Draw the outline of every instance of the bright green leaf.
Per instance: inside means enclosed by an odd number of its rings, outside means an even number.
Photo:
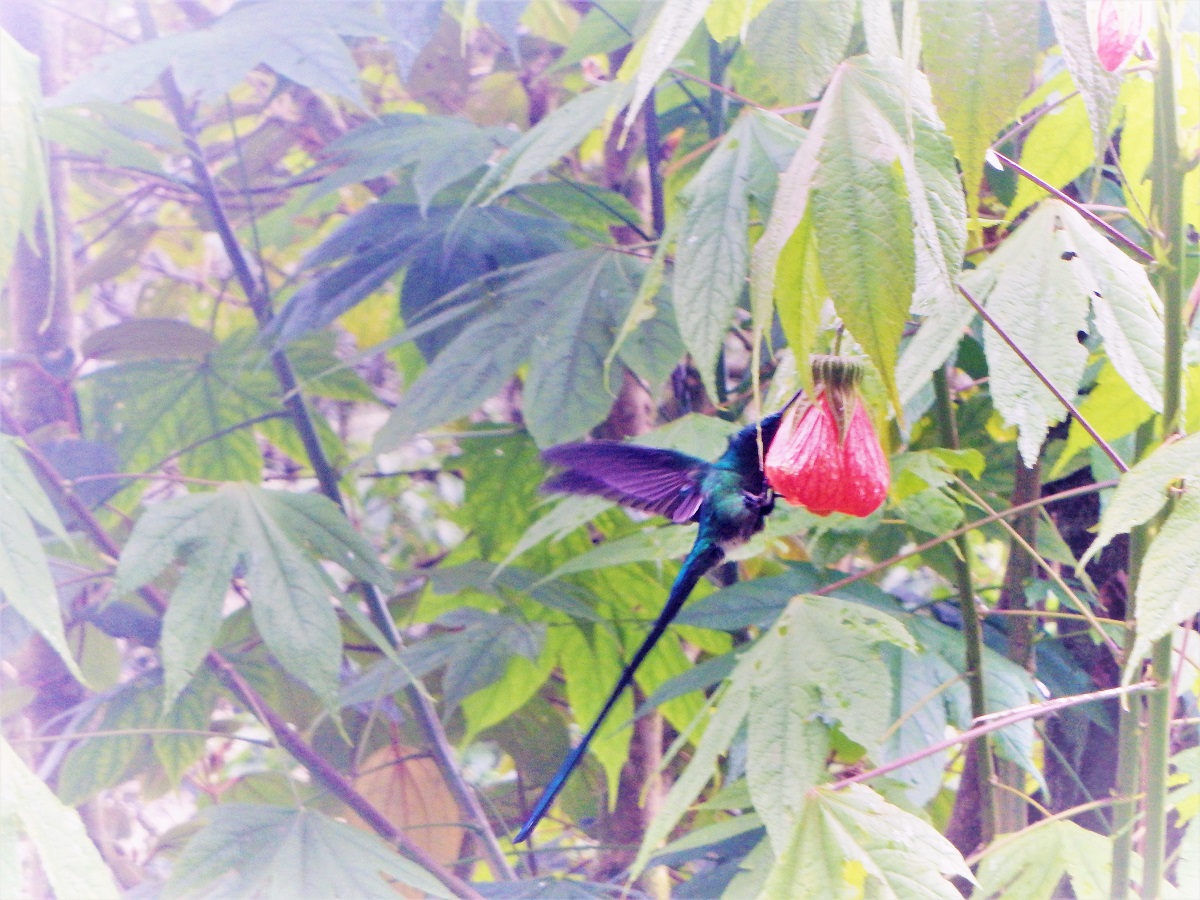
[[[973,877],[958,851],[926,821],[891,805],[867,786],[855,784],[840,792],[813,787],[803,799],[795,827],[785,850],[778,855],[762,892],[765,897],[819,897],[834,900],[865,896],[891,897],[899,900],[935,898],[955,900],[961,895],[945,876],[957,876],[973,882]]]
[[[978,872],[979,882],[973,898],[979,900],[1000,897],[1019,897],[1023,900],[1046,900],[1061,896],[1057,888],[1064,877],[1068,878],[1074,896],[1084,900],[1098,900],[1108,896],[1111,876],[1112,839],[1088,830],[1067,819],[1034,824],[1015,834],[1003,836],[987,850]]]
[[[704,20],[710,35],[718,43],[736,36],[745,41],[748,26],[771,0],[713,0],[704,14]]]
[[[800,0],[775,0],[754,20],[744,38],[746,51],[761,71],[770,74],[770,81],[783,105],[796,105],[810,101],[819,94],[837,64],[844,58],[855,16],[856,0],[819,0],[815,2]]]
[[[638,43],[619,74],[622,81],[628,81],[627,72],[631,65],[637,66],[631,71],[633,91],[625,121],[625,134],[660,77],[672,64],[704,16],[711,0],[665,0],[647,34]]]
[[[1093,47],[1090,37],[1086,4],[1077,0],[1048,0],[1047,4],[1054,30],[1070,73],[1083,98],[1092,132],[1094,159],[1103,160],[1109,136],[1109,125],[1120,85],[1120,75],[1105,69]]]

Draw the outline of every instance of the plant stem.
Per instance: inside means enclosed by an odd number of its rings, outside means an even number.
[[[967,681],[973,719],[987,714],[983,660],[983,645],[982,626],[976,605],[970,562],[970,551],[965,533],[954,538],[956,553],[952,556],[962,619]],[[978,740],[974,758],[976,762],[975,777],[979,798],[980,822],[980,843],[989,844],[997,833],[997,799],[995,795],[995,766],[989,739],[984,735]],[[935,393],[935,413],[942,443],[951,449],[960,449],[954,409],[945,366],[932,373]]]
[[[1151,228],[1155,233],[1155,251],[1160,264],[1154,277],[1163,303],[1164,339],[1163,436],[1168,437],[1180,431],[1183,364],[1182,353],[1184,335],[1182,270],[1184,259],[1183,208],[1183,167],[1178,138],[1170,4],[1160,3],[1158,13],[1157,58],[1158,68],[1155,79],[1154,150],[1152,160]],[[1144,851],[1143,896],[1154,900],[1160,896],[1165,871],[1167,810],[1166,801],[1171,725],[1171,634],[1154,642],[1151,655],[1152,675],[1159,685],[1148,699],[1146,778],[1146,831]]]
[[[251,270],[248,259],[233,230],[198,142],[194,122],[170,69],[159,78],[167,104],[182,135],[190,159],[195,189],[211,217],[235,275],[249,303],[261,330],[269,324],[273,315],[270,296]],[[414,684],[405,689],[409,701],[442,775],[460,807],[474,825],[473,833],[482,843],[495,877],[513,880],[516,876],[503,851],[477,796],[464,779],[440,720],[430,700]],[[271,362],[281,389],[284,405],[298,434],[323,493],[345,513],[345,505],[338,482],[338,475],[321,445],[315,425],[285,350],[277,349],[271,353]],[[361,590],[372,620],[395,650],[402,646],[402,641],[381,594],[374,584],[363,584]],[[140,0],[138,7],[139,20],[147,38],[156,36],[156,29],[146,1]]]
[[[665,204],[661,169],[662,155],[661,140],[656,105],[656,92],[651,89],[643,107],[644,143],[648,175],[652,225],[655,238],[661,238],[665,228]]]

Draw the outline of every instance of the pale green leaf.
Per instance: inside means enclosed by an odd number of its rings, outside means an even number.
[[[1140,672],[1141,662],[1149,653],[1154,642],[1170,634],[1175,626],[1200,612],[1200,592],[1195,588],[1200,581],[1200,486],[1200,471],[1186,478],[1184,491],[1178,496],[1170,513],[1151,543],[1144,557],[1137,584],[1136,640],[1127,661],[1124,679],[1129,682]]]
[[[1121,251],[1072,208],[1056,203],[1059,219],[1068,231],[1094,284],[1091,294],[1092,311],[1107,353],[1115,368],[1141,398],[1156,411],[1161,412],[1164,362],[1162,304],[1143,267]]]
[[[665,0],[649,31],[638,43],[627,62],[636,65],[632,78],[633,91],[625,121],[625,134],[660,77],[672,64],[704,16],[711,0]],[[622,81],[626,80],[626,65],[619,74]]]
[[[244,548],[242,530],[235,525],[236,509],[227,497],[214,497],[193,524],[206,536],[188,555],[187,564],[171,596],[168,608],[163,618],[160,647],[164,674],[164,706],[169,709],[201,667],[219,632],[223,607],[230,579]],[[177,551],[172,548],[164,554],[168,564]],[[138,525],[148,517],[144,514]]]
[[[532,524],[497,567],[493,578],[529,549],[548,539],[558,540],[591,520],[614,505],[612,501],[597,497],[569,496],[557,503],[544,515]]]
[[[869,54],[877,58],[890,57],[899,57],[901,52],[896,32],[891,0],[862,0],[862,21]]]
[[[954,3],[925,1],[921,5],[921,31],[925,53],[925,67],[936,104],[961,161],[969,215],[976,216],[985,154],[996,134],[1010,121],[1020,100],[1026,94],[1036,60],[1038,18],[1030,14],[1028,5],[1017,0],[976,0]]]
[[[755,19],[745,36],[745,49],[761,71],[770,73],[771,84],[781,103],[789,105],[803,104],[819,95],[837,64],[844,58],[855,16],[856,0],[776,0]]]
[[[1068,397],[1073,397],[1087,360],[1087,350],[1077,339],[1077,333],[1086,329],[1088,302],[1097,284],[1080,252],[1085,252],[1065,225],[1066,218],[1076,214],[1060,201],[1048,199],[979,267],[994,279],[990,291],[974,299],[984,303],[998,325],[1057,388]],[[1018,446],[1027,466],[1034,465],[1049,427],[1065,418],[1068,412],[1030,369],[990,327],[984,333],[994,404],[1009,424],[1019,427]]]
[[[1120,74],[1106,71],[1093,47],[1090,37],[1085,0],[1048,0],[1047,4],[1053,26],[1070,73],[1083,98],[1092,132],[1094,159],[1103,160],[1107,146],[1110,122],[1120,86]]]
[[[693,356],[711,396],[717,396],[714,384],[716,363],[735,308],[745,286],[750,251],[747,233],[753,184],[767,172],[772,177],[790,159],[804,132],[771,114],[752,111],[741,115],[679,195],[683,219],[677,230],[673,290],[676,317],[684,343]]]
[[[978,872],[978,885],[973,896],[974,900],[1002,897],[1019,897],[1023,900],[1048,900],[1063,895],[1057,890],[1064,876],[1068,879],[1074,896],[1082,900],[1098,900],[1108,896],[1111,876],[1112,838],[1087,830],[1068,820],[1058,820],[1034,825],[1015,834],[1003,836],[987,850]]]
[[[331,707],[335,704],[341,656],[341,638],[338,620],[329,598],[330,586],[324,573],[291,542],[280,524],[272,517],[270,503],[263,498],[264,490],[247,485],[231,484],[221,489],[231,495],[236,505],[247,570],[245,578],[251,597],[251,608],[255,623],[268,648],[286,670],[309,687]]]
[[[819,897],[831,900],[866,896],[910,900],[957,900],[961,895],[945,876],[957,876],[973,882],[972,874],[957,850],[925,820],[893,806],[868,787],[854,783],[841,792],[813,787],[803,799],[797,822],[784,853],[779,853],[762,892],[765,897]]]
[[[914,399],[920,390],[929,384],[931,372],[943,365],[956,350],[967,327],[975,316],[974,309],[964,302],[937,308],[923,320],[917,332],[901,352],[896,368],[896,380],[901,402],[906,405]],[[969,278],[971,272],[964,272],[961,280],[976,297],[973,280]]]
[[[1113,537],[1147,521],[1161,509],[1168,499],[1167,489],[1173,482],[1186,478],[1190,484],[1200,480],[1200,432],[1159,448],[1123,475],[1112,498],[1102,513],[1098,536],[1081,561],[1083,565],[1108,544]]]
[[[771,0],[712,0],[711,4],[705,12],[704,21],[711,37],[718,43],[733,37],[738,37],[745,41],[747,28],[768,4]]]
[[[73,676],[82,683],[86,681],[67,643],[57,592],[42,545],[31,518],[9,491],[7,471],[0,489],[0,588],[8,601],[57,653]],[[19,477],[15,479],[18,490],[37,486],[23,485]]]
[[[821,271],[811,210],[804,217],[783,248],[777,263],[775,299],[781,325],[796,362],[795,368],[800,384],[811,396],[814,390],[811,367],[802,363],[808,360],[816,348],[821,324],[821,314],[829,295]]]
[[[778,853],[782,852],[791,838],[807,790],[823,779],[830,742],[830,726],[836,722],[845,735],[870,750],[877,745],[891,719],[891,684],[885,663],[873,645],[884,642],[915,651],[913,639],[899,621],[865,606],[829,597],[798,596],[792,600],[768,633],[750,653],[745,671],[751,679],[747,771],[751,796]]]
[[[197,894],[214,885],[226,896],[395,898],[396,890],[389,878],[436,898],[452,897],[433,875],[401,855],[377,836],[334,820],[316,811],[254,804],[226,803],[209,808],[204,814],[206,825],[190,839],[175,863],[167,887],[173,896]]]
[[[85,897],[100,900],[116,899],[121,893],[112,874],[92,842],[77,812],[62,803],[26,765],[5,739],[0,738],[0,794],[5,798],[0,818],[6,825],[0,832],[7,840],[12,830],[24,831],[37,852],[41,867],[55,895],[61,898]],[[0,892],[7,896],[19,896],[25,887],[20,871],[5,866],[0,872]]]
[[[21,451],[13,438],[5,434],[0,434],[0,470],[3,474],[3,487],[9,498],[19,506],[38,524],[50,531],[60,540],[67,541],[67,535],[56,510],[27,464]]]

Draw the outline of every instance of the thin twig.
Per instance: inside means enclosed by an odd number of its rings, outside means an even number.
[[[826,596],[847,586],[881,572],[900,562],[990,523],[1019,514],[1027,510],[1054,502],[1116,486],[1117,480],[1112,480],[1090,484],[1070,489],[994,513],[966,524],[948,533],[902,551],[889,558],[811,592],[814,596]]]
[[[1011,167],[1020,174],[1070,206],[1083,216],[1106,232],[1112,239],[1126,247],[1147,262],[1155,262],[1154,255],[1123,234],[1113,226],[1092,212],[1084,205],[1025,169],[1015,162],[997,151],[993,151],[995,156],[1003,163]]]
[[[1103,439],[1095,428],[1080,413],[1077,407],[1058,389],[1032,360],[1021,350],[1007,333],[984,308],[962,285],[958,285],[959,292],[967,300],[986,323],[991,327],[1070,413],[1109,458],[1121,473],[1127,472],[1129,467],[1110,445]]]
[[[1055,699],[982,717],[975,720],[980,723],[952,738],[948,738],[875,768],[833,782],[828,789],[836,790],[855,783],[865,782],[905,767],[957,745],[967,743],[979,737],[1029,719],[1044,717],[1064,709],[1091,702],[1138,693],[1146,693],[1159,687],[1156,681],[1145,681],[1126,686]]]

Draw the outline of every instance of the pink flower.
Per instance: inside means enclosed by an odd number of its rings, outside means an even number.
[[[814,376],[817,382],[815,398],[810,402],[799,401],[786,412],[767,453],[765,471],[768,482],[775,491],[790,502],[804,507],[819,515],[840,512],[859,517],[868,516],[882,504],[890,484],[890,469],[868,413],[856,389],[862,372],[854,361],[830,357],[818,357],[814,363]]]
[[[1103,67],[1111,73],[1125,65],[1145,36],[1149,25],[1148,4],[1145,0],[1090,0],[1087,9],[1093,47]]]

